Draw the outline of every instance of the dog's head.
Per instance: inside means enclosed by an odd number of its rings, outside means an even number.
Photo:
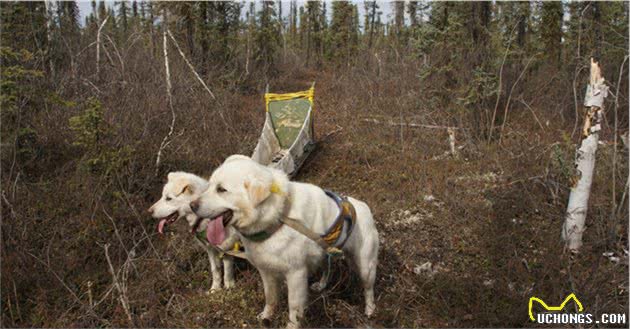
[[[196,199],[208,186],[207,181],[202,178],[192,174],[183,172],[170,172],[167,177],[167,183],[164,185],[161,198],[147,210],[154,218],[159,219],[158,228],[158,232],[162,234],[165,226],[171,224],[181,217],[186,217],[190,226],[199,225],[197,218],[190,207],[190,202]]]
[[[251,234],[264,230],[277,222],[283,210],[288,184],[288,178],[283,172],[259,164],[250,158],[240,155],[233,155],[225,160],[223,164],[215,170],[209,180],[207,189],[190,206],[199,217],[209,218],[208,231],[208,239],[211,243],[220,241],[226,226],[232,226],[242,233]]]

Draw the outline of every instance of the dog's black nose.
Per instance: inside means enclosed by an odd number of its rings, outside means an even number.
[[[199,203],[197,199],[196,201],[191,202],[190,205],[190,207],[194,213],[195,212],[197,211],[199,207]]]

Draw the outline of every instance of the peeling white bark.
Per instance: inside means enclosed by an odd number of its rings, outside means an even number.
[[[566,243],[566,247],[573,252],[577,252],[582,245],[582,238],[585,227],[585,223],[594,171],[596,154],[601,126],[603,100],[607,95],[608,88],[604,83],[604,79],[601,75],[601,70],[597,62],[591,59],[591,78],[587,89],[587,93],[585,99],[585,105],[587,108],[585,119],[581,145],[577,151],[575,160],[577,172],[576,182],[571,189],[565,220],[563,227],[561,236]]]

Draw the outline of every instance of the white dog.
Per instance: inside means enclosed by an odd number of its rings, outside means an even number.
[[[309,238],[281,222],[282,216],[298,219],[306,227],[319,235],[325,232],[338,217],[340,210],[339,204],[318,187],[307,183],[290,182],[286,174],[279,170],[263,166],[245,156],[233,155],[215,170],[208,182],[208,188],[190,207],[199,216],[222,224],[212,225],[213,232],[208,235],[222,236],[226,227],[234,227],[241,235],[248,259],[260,272],[264,288],[266,303],[258,318],[269,321],[277,307],[280,280],[285,279],[288,287],[289,319],[288,327],[299,327],[308,298],[307,274],[319,266],[326,255],[325,249]],[[352,260],[363,283],[365,302],[365,314],[369,316],[375,311],[374,294],[373,288],[376,274],[379,238],[369,207],[364,202],[349,198],[356,211],[355,226],[348,238],[345,227],[339,239],[346,239],[342,249]]]
[[[208,187],[208,183],[205,179],[189,173],[181,172],[170,172],[167,177],[167,182],[163,188],[162,197],[147,210],[155,218],[159,218],[158,231],[162,235],[165,226],[171,224],[180,218],[185,217],[192,229],[192,233],[198,236],[194,239],[207,251],[211,266],[212,278],[211,293],[221,289],[221,263],[218,251],[208,245],[214,237],[208,237],[199,236],[202,232],[206,231],[206,235],[213,230],[207,230],[208,225],[214,225],[206,218],[202,218],[195,215],[190,208],[190,202],[196,199]],[[233,269],[233,257],[224,254],[223,260],[224,280],[225,288],[231,288],[235,285]],[[220,243],[215,243],[215,246],[222,250],[230,250],[238,238],[233,229],[225,231]]]

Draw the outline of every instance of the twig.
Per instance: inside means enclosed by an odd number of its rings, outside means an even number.
[[[103,48],[105,54],[108,60],[110,65],[117,70],[118,70],[110,53],[107,49],[103,43],[102,49]]]
[[[107,212],[104,207],[102,207],[102,211],[111,222],[114,228],[114,232],[127,256],[127,258],[130,258],[130,253],[127,249],[125,245],[117,227],[114,220]],[[131,263],[133,267],[136,272],[137,275],[138,273],[137,269],[133,263]]]
[[[132,318],[129,307],[129,303],[126,292],[126,288],[123,281],[122,286],[119,281],[115,270],[113,266],[108,252],[109,244],[105,244],[104,249],[107,262],[109,266],[110,274],[112,275],[113,283],[119,294],[119,300],[127,316],[130,326],[134,327],[133,319]]]
[[[141,227],[144,234],[144,238],[139,241],[138,243],[144,239],[147,239],[149,245],[154,252],[157,259],[162,261],[162,257],[153,244],[151,240],[151,237],[147,231],[142,221],[142,217],[137,210],[133,205],[129,198],[129,195],[123,187],[121,182],[119,176],[117,176],[118,183],[123,196],[127,204],[135,216],[137,220],[140,227]],[[136,246],[137,244],[132,247],[132,251]]]
[[[320,141],[324,141],[326,140],[333,135],[343,130],[343,127],[337,125],[337,129],[334,130],[328,133],[320,139]]]
[[[521,98],[519,100],[532,114],[535,120],[543,131],[545,130],[544,127],[539,120],[536,114],[530,106]]]
[[[85,306],[84,304],[78,296],[63,280],[51,267],[50,265],[42,260],[38,257],[28,251],[24,252],[29,255],[46,267],[47,267],[48,271],[52,274],[71,295],[74,299],[76,303],[80,305],[84,309],[85,309],[94,316],[98,318],[91,308]]]
[[[523,69],[521,73],[513,85],[510,91],[505,107],[503,120],[499,137],[499,144],[501,144],[504,129],[507,121],[508,111],[512,95],[515,88],[518,83],[526,71],[528,67],[532,61],[537,55],[538,54],[533,54],[535,55],[531,56],[525,67]]]
[[[20,310],[18,297],[17,290],[15,282],[15,280],[12,280],[13,286],[13,290],[15,297],[15,301],[16,301],[15,305],[18,319],[21,321],[22,321],[21,312]]]
[[[121,67],[120,72],[122,80],[125,81],[125,67],[124,62],[120,53],[115,43],[110,37],[110,36],[106,34],[105,36],[106,36],[108,40],[112,45],[119,60]]]
[[[510,34],[509,41],[505,51],[501,66],[500,66],[498,86],[497,89],[497,98],[495,103],[495,107],[493,111],[493,115],[490,123],[490,127],[488,133],[488,143],[490,142],[494,128],[494,124],[496,117],[502,90],[502,76],[503,70],[510,48],[513,39],[512,36],[517,27],[520,22],[520,19],[514,26]]]
[[[9,297],[7,297],[7,307],[9,311],[9,314],[11,318],[11,321],[15,323],[15,319],[13,313],[13,312],[11,304],[11,298]],[[4,321],[2,321],[2,324],[4,324]],[[4,319],[2,318],[0,318],[0,319]],[[17,304],[17,299],[16,302]]]
[[[93,46],[97,44],[97,41],[94,41],[85,47],[75,54],[75,58],[77,58],[83,53],[87,50],[91,48]]]
[[[17,215],[14,209],[12,204],[10,203],[6,197],[6,195],[5,190],[2,190],[1,194],[2,198],[8,207],[14,219],[17,219]]]
[[[405,146],[404,141],[404,124],[403,120],[402,105],[401,107],[398,101],[399,114],[400,122],[400,135],[401,149],[401,153],[404,153],[405,148],[403,147]]]
[[[626,182],[626,183],[619,205],[617,206],[616,215],[617,217],[621,215],[622,210],[624,209],[624,205],[628,190],[629,190],[630,180],[630,176],[629,176]]]
[[[84,78],[83,77],[83,81],[85,85],[88,85],[95,89],[98,94],[102,94],[102,91],[89,80]]]

